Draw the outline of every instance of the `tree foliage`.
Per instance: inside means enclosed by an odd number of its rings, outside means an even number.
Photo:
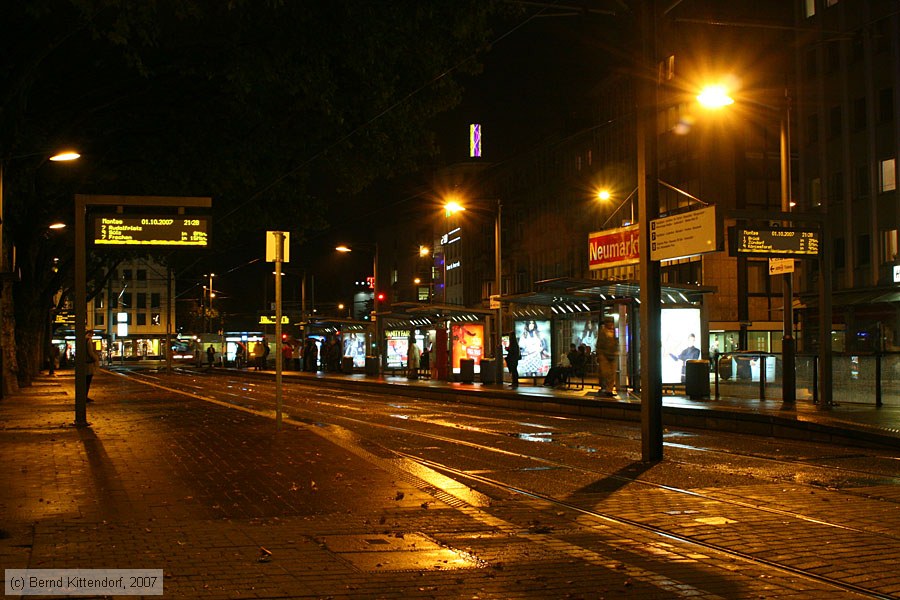
[[[149,0],[31,0],[6,6],[0,25],[0,158],[6,166],[4,236],[16,246],[23,278],[16,286],[17,341],[41,339],[34,322],[70,275],[71,242],[43,236],[47,222],[71,214],[72,193],[213,196],[215,240],[232,241],[236,236],[288,223],[296,236],[322,225],[323,204],[357,192],[376,180],[406,172],[435,151],[427,121],[458,102],[461,91],[454,74],[477,71],[476,50],[486,42],[494,5],[473,0],[287,0]],[[46,153],[62,146],[77,147],[84,156],[78,165],[45,165]],[[26,382],[37,370],[26,358],[19,378]],[[48,266],[59,257],[55,273]]]

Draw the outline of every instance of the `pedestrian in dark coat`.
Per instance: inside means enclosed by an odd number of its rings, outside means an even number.
[[[518,365],[521,352],[516,337],[514,333],[509,333],[509,339],[508,352],[506,358],[506,363],[511,375],[511,388],[515,390],[518,386]]]

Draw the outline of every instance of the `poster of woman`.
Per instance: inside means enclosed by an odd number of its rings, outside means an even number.
[[[515,334],[518,340],[521,356],[518,366],[519,377],[545,377],[551,365],[551,332],[549,320],[515,321]]]

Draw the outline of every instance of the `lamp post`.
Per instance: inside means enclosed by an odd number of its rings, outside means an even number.
[[[502,362],[502,306],[499,301],[502,294],[502,263],[501,248],[502,200],[497,198],[494,225],[494,294],[497,299],[496,312],[494,316],[495,324],[491,333],[493,358],[497,361],[497,382],[502,384],[503,367]],[[466,210],[464,206],[455,201],[449,201],[444,206],[446,215],[449,219],[449,216]],[[446,294],[446,251],[444,260],[445,268],[445,274],[444,289]]]
[[[374,248],[372,269],[373,275],[372,288],[373,286],[373,309],[371,321],[375,328],[375,343],[379,374],[381,371],[382,354],[381,345],[381,340],[380,323],[377,317],[379,292],[378,281],[378,262],[379,254],[378,243],[374,242],[371,246]],[[350,253],[354,249],[346,244],[342,244],[335,247],[335,250],[342,253]],[[357,244],[358,247],[362,245]]]
[[[782,356],[783,403],[793,404],[796,400],[796,368],[795,361],[796,353],[795,340],[793,336],[793,273],[783,273],[783,323]],[[782,109],[756,102],[752,103],[763,108],[780,113],[779,149],[780,171],[780,194],[781,212],[790,213],[794,205],[791,199],[791,170],[790,151],[791,147],[790,128],[790,97],[785,89],[785,102]],[[729,96],[727,87],[720,85],[711,85],[703,89],[696,99],[707,108],[718,109],[733,104],[734,100]],[[791,225],[788,220],[782,224]]]

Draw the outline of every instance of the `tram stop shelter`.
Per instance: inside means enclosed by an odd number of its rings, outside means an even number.
[[[532,292],[501,297],[509,321],[504,330],[520,337],[527,328],[537,330],[550,341],[543,367],[547,369],[565,356],[571,344],[586,346],[594,352],[598,333],[604,317],[612,317],[615,321],[619,346],[619,387],[637,390],[640,386],[640,322],[639,317],[640,287],[638,282],[627,280],[590,280],[570,278],[559,278],[536,282]],[[692,334],[698,342],[702,357],[708,358],[708,347],[699,341],[708,339],[708,320],[703,301],[704,294],[717,291],[714,287],[671,284],[662,284],[661,295],[663,353],[676,352],[675,348],[683,348],[686,338]],[[673,365],[673,374],[663,383],[681,383],[681,365]],[[587,375],[596,374],[596,359],[588,362]]]

